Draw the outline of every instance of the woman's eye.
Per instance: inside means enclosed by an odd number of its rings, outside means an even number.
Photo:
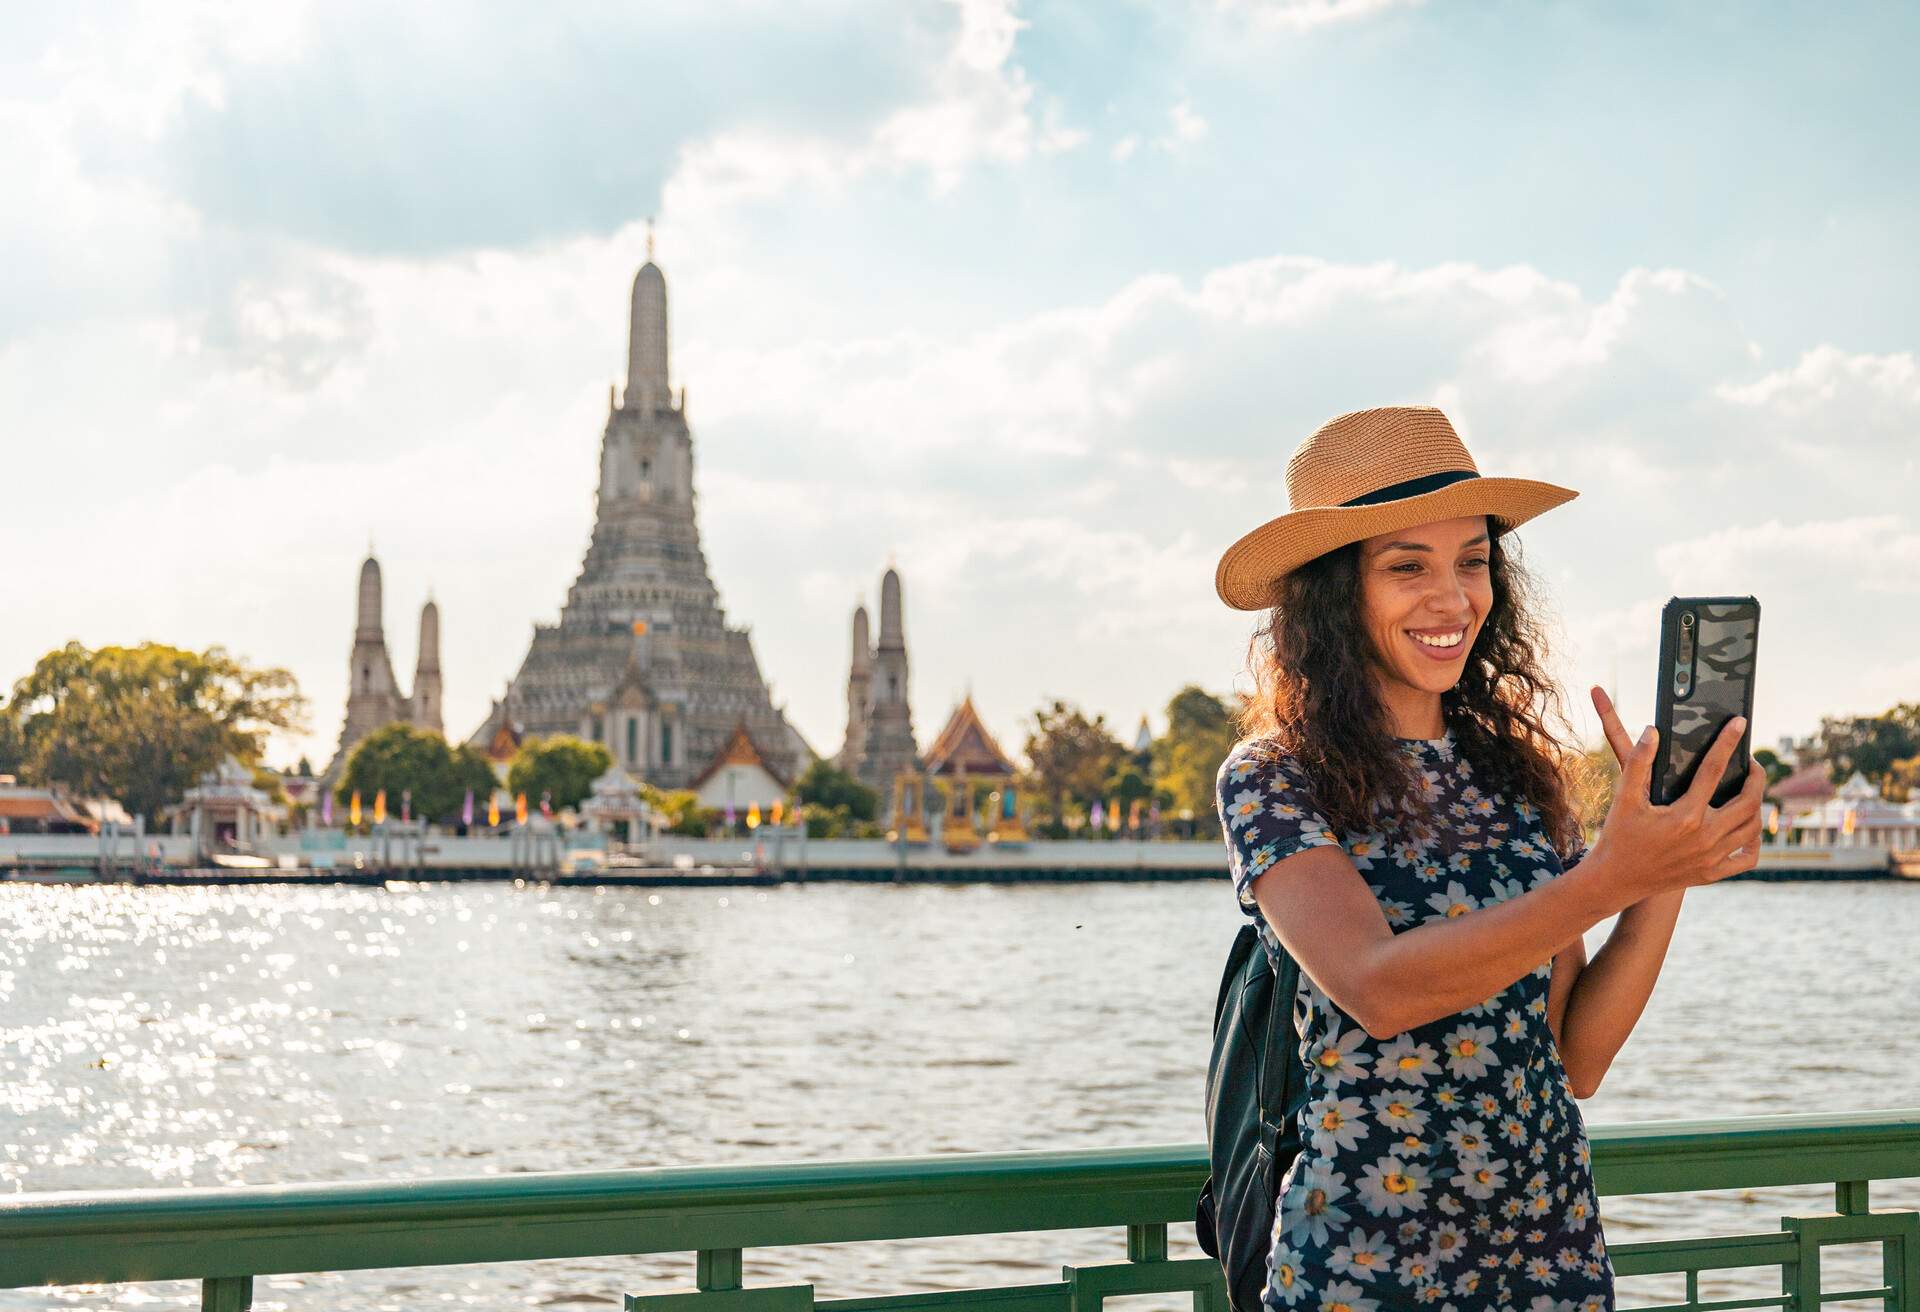
[[[1468,559],[1462,563],[1469,568],[1482,568],[1487,566],[1489,562],[1486,557],[1480,557],[1476,556]]]
[[[1421,568],[1419,562],[1407,561],[1390,567],[1393,572],[1409,573],[1414,572],[1418,572]]]

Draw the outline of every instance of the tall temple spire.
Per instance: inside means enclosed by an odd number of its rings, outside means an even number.
[[[868,714],[871,697],[871,671],[873,655],[870,639],[868,614],[863,599],[856,607],[853,615],[851,656],[847,689],[847,721],[844,742],[838,759],[842,770],[855,771],[866,752]]]
[[[777,774],[797,777],[815,755],[773,699],[745,628],[727,623],[702,549],[694,493],[695,444],[683,409],[671,393],[665,276],[651,257],[632,279],[625,395],[607,416],[600,440],[599,483],[589,544],[556,624],[535,624],[532,642],[505,698],[469,740],[484,749],[509,728],[524,735],[573,734],[607,744],[622,767],[640,770],[650,783],[669,789],[686,788],[725,746],[744,713],[749,734]]]
[[[901,578],[896,568],[889,566],[882,578],[879,631],[874,653],[866,725],[865,754],[859,772],[863,781],[880,792],[882,798],[891,798],[901,776],[917,769],[918,751],[914,741],[908,685],[908,656],[904,632]]]
[[[420,617],[419,644],[411,704],[411,720],[415,726],[444,734],[441,706],[442,690],[439,644],[439,615],[436,602],[430,598],[423,606]]]
[[[649,238],[649,259],[636,274],[631,295],[628,373],[624,403],[627,408],[649,412],[655,408],[670,407],[667,299],[663,273],[652,258],[651,232]]]
[[[359,579],[356,639],[383,640],[383,595],[381,569],[377,560],[370,553],[362,565]]]
[[[370,552],[362,565],[358,580],[356,625],[349,660],[349,692],[340,740],[333,760],[323,775],[330,785],[338,776],[352,747],[368,734],[388,723],[409,718],[409,703],[399,692],[384,638],[382,573],[378,560]]]

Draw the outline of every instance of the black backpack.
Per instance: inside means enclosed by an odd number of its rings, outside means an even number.
[[[1210,1172],[1196,1203],[1196,1235],[1203,1250],[1220,1261],[1233,1312],[1261,1312],[1281,1180],[1299,1152],[1299,1113],[1306,1094],[1292,1005],[1299,978],[1298,964],[1281,950],[1277,978],[1252,919],[1242,925],[1230,951],[1216,1002],[1213,1044],[1205,1089]]]

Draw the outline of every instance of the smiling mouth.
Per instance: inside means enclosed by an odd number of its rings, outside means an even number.
[[[1450,651],[1458,648],[1464,640],[1465,627],[1451,630],[1427,631],[1406,631],[1411,638],[1425,648],[1438,651]]]

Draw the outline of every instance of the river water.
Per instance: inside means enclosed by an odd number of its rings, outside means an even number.
[[[0,1191],[276,1183],[1201,1141],[1202,1088],[1217,975],[1240,912],[1222,882],[902,886],[829,883],[750,890],[559,889],[478,883],[401,888],[57,888],[0,884]],[[1920,885],[1734,883],[1691,891],[1660,988],[1601,1091],[1581,1106],[1589,1123],[1920,1106],[1920,1047],[1913,1019]],[[621,1294],[691,1285],[691,1255],[259,1279],[256,1308],[619,1307]],[[822,1298],[1058,1279],[1060,1263],[1122,1260],[1122,1231],[1071,1232],[749,1251],[747,1284],[811,1281]],[[1830,1208],[1828,1189],[1602,1200],[1611,1241],[1776,1229],[1781,1214]],[[195,1284],[0,1292],[0,1308],[198,1306]],[[1621,1281],[1622,1305],[1678,1295],[1678,1281]],[[1920,1181],[1876,1187],[1875,1206],[1920,1206]],[[1709,1297],[1769,1290],[1766,1280],[1706,1279]],[[1876,1283],[1878,1266],[1836,1263],[1834,1279]],[[1174,1226],[1173,1256],[1194,1256],[1190,1225]]]

